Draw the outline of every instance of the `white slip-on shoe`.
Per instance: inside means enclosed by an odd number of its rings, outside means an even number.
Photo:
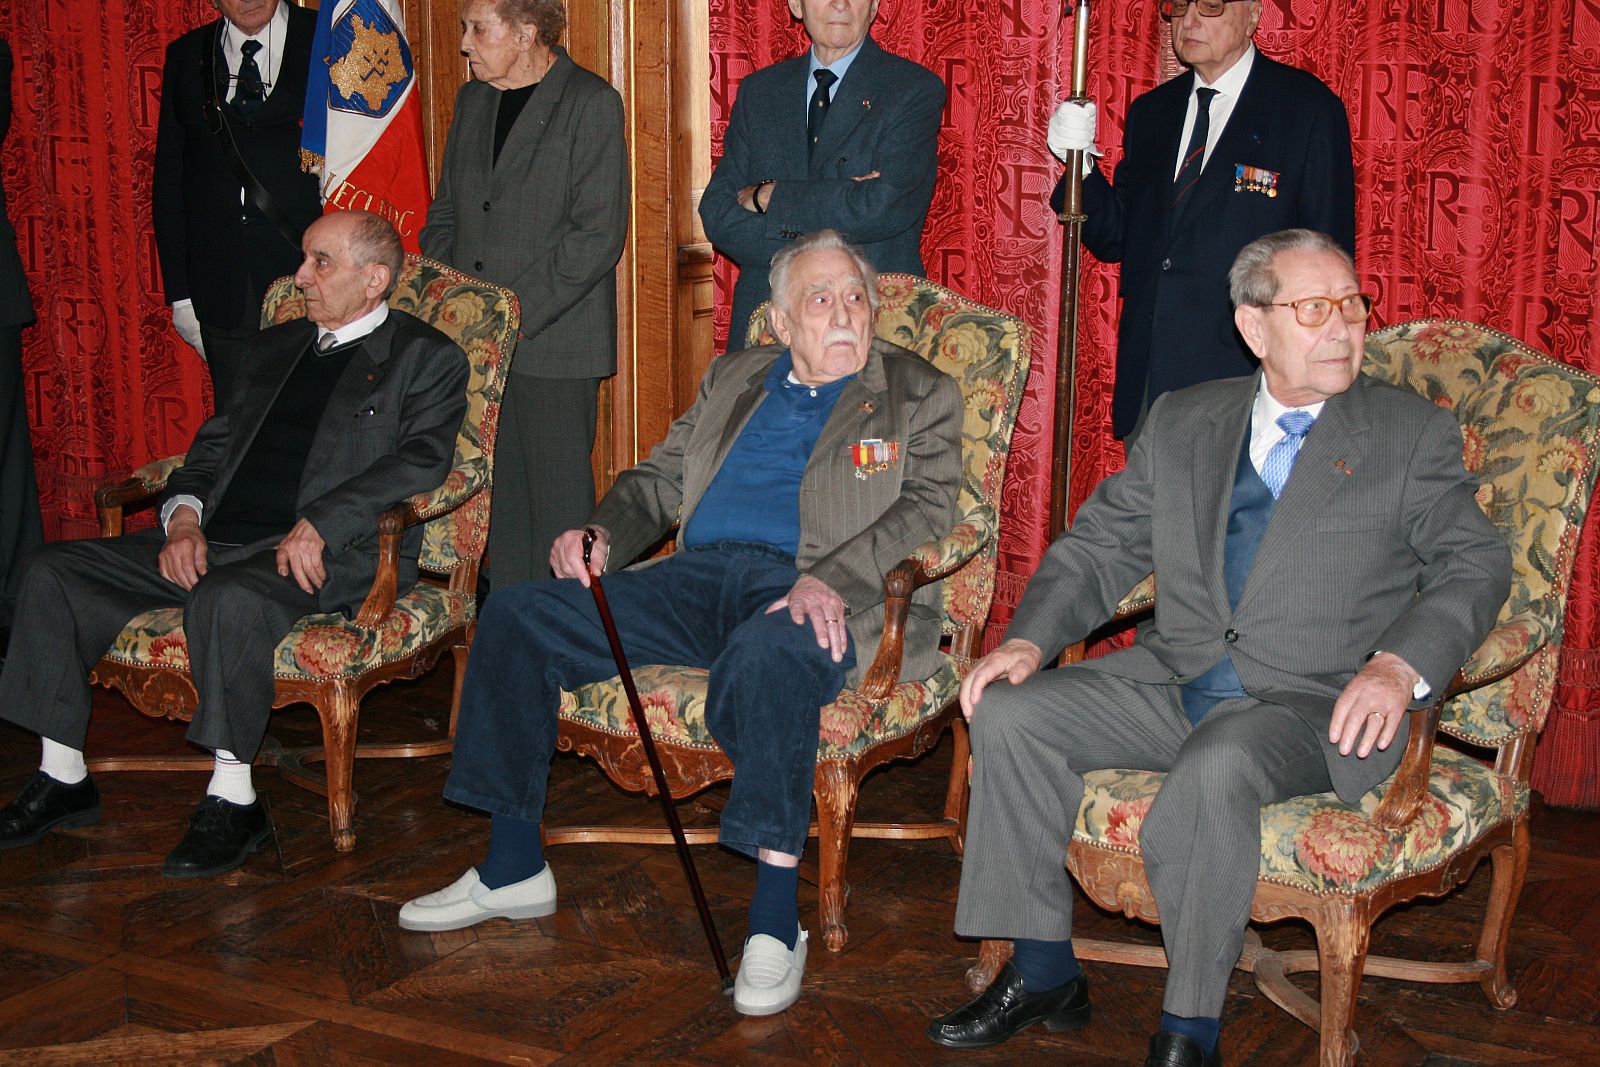
[[[476,868],[471,868],[451,885],[439,891],[416,898],[401,907],[398,920],[401,928],[416,931],[447,931],[465,928],[487,919],[500,918],[511,920],[538,918],[550,915],[556,910],[557,892],[551,868],[548,863],[538,874],[495,890],[488,889],[480,880]]]
[[[801,928],[794,950],[790,950],[778,939],[766,934],[757,934],[747,939],[734,987],[734,1007],[742,1014],[757,1016],[774,1014],[785,1010],[799,998],[807,950],[808,933]]]

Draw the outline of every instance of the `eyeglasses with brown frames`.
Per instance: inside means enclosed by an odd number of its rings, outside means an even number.
[[[1352,324],[1366,321],[1371,313],[1372,295],[1358,292],[1341,297],[1323,296],[1312,296],[1293,301],[1258,305],[1265,307],[1287,307],[1294,310],[1296,321],[1302,326],[1310,328],[1320,327],[1327,322],[1336,305],[1344,321]]]
[[[1161,18],[1169,21],[1182,18],[1191,4],[1191,0],[1159,0],[1158,8]],[[1237,2],[1241,0],[1192,0],[1192,6],[1196,6],[1203,17],[1217,17],[1223,14],[1227,4]]]

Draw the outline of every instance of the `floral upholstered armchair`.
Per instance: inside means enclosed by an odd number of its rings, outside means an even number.
[[[1029,330],[1020,320],[977,304],[935,283],[909,275],[880,276],[882,300],[875,334],[923,356],[960,382],[963,398],[963,479],[956,507],[962,518],[943,539],[921,546],[887,576],[885,640],[860,689],[847,690],[822,712],[815,786],[819,848],[820,922],[827,947],[841,951],[848,935],[841,918],[847,892],[845,872],[850,837],[943,838],[959,851],[964,827],[967,735],[954,701],[961,680],[976,654],[994,593],[1001,490],[1010,440],[1029,365]],[[706,672],[695,668],[635,667],[635,678],[675,798],[690,796],[732,776],[734,770],[705,727]],[[654,786],[617,678],[562,695],[558,747],[594,758],[612,781],[630,790],[653,792]],[[921,824],[868,825],[854,823],[857,789],[864,774],[887,761],[920,756],[952,724],[955,735],[953,768],[942,818]],[[901,649],[898,635],[914,588],[941,579],[949,651],[932,677],[898,684]],[[671,840],[663,830],[590,828],[547,828],[546,842]],[[770,343],[762,308],[753,318],[749,344]],[[690,840],[715,841],[715,830],[689,830]]]
[[[356,757],[433,755],[451,750],[461,681],[475,626],[477,572],[486,546],[495,436],[504,381],[520,318],[515,294],[419,256],[411,256],[388,304],[435,326],[462,347],[469,359],[468,409],[458,434],[452,469],[438,489],[409,498],[379,517],[380,569],[355,620],[334,613],[303,617],[275,651],[275,708],[302,701],[315,705],[322,723],[323,747],[308,753],[271,754],[288,777],[327,794],[331,837],[337,850],[354,848],[353,762]],[[93,671],[92,681],[119,690],[146,716],[188,720],[196,704],[179,608],[150,611],[131,620]],[[356,745],[360,701],[374,686],[424,674],[447,649],[455,656],[456,684],[447,736],[415,744]],[[104,487],[96,494],[103,536],[120,534],[124,507],[159,494],[184,457],[175,456],[138,468],[127,481]],[[426,522],[419,563],[424,580],[397,598],[398,553],[404,528]],[[263,303],[262,326],[304,317],[304,300],[289,278],[278,279]],[[91,762],[97,770],[170,769],[192,765],[188,758],[106,757]],[[326,780],[305,770],[302,763],[325,759]],[[197,764],[210,768],[209,755]]]
[[[1533,744],[1551,705],[1574,555],[1594,485],[1600,422],[1600,378],[1558,363],[1498,331],[1463,321],[1428,319],[1385,328],[1368,336],[1364,372],[1418,393],[1457,416],[1463,432],[1465,465],[1482,483],[1477,500],[1512,548],[1513,582],[1496,625],[1435,706],[1411,713],[1410,740],[1397,773],[1352,806],[1327,793],[1296,798],[1261,809],[1262,851],[1251,920],[1263,923],[1298,917],[1315,928],[1319,950],[1277,952],[1264,948],[1252,931],[1240,963],[1272,1001],[1320,1033],[1321,1067],[1346,1067],[1359,1047],[1351,1027],[1362,974],[1429,982],[1478,982],[1492,1005],[1508,1009],[1517,998],[1506,970],[1506,944],[1529,858],[1527,817]],[[1084,891],[1103,907],[1151,922],[1158,919],[1139,855],[1138,831],[1164,776],[1151,771],[1109,770],[1086,774],[1086,790],[1067,864]],[[1474,958],[1458,962],[1367,955],[1371,926],[1389,907],[1412,898],[1444,896],[1466,881],[1486,857],[1492,864],[1492,886]],[[1165,966],[1160,947],[1074,940],[1079,957],[1131,964]],[[1010,949],[1004,942],[987,942],[967,981],[975,989],[987,984]],[[1289,983],[1288,974],[1320,971],[1320,1003]],[[1122,606],[1147,607],[1159,593],[1148,578]]]

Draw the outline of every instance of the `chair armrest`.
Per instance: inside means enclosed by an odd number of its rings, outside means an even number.
[[[937,541],[926,543],[912,550],[907,562],[915,562],[926,577],[920,584],[944,578],[958,570],[974,557],[997,533],[998,522],[993,508],[985,503],[971,510],[952,530]]]
[[[1140,615],[1154,608],[1156,597],[1155,575],[1152,573],[1139,582],[1119,603],[1112,617],[1112,621],[1120,621]]]
[[[414,515],[412,522],[425,522],[451,512],[463,504],[489,483],[488,464],[484,457],[477,456],[467,462],[454,467],[439,486],[428,492],[416,494],[408,502]]]
[[[877,653],[858,690],[871,701],[884,700],[897,684],[904,655],[905,626],[912,594],[916,589],[949,576],[971,561],[996,534],[997,524],[994,509],[986,504],[970,511],[949,533],[937,541],[925,543],[912,550],[909,556],[891,569],[885,577],[884,629]]]
[[[171,473],[183,465],[186,457],[180,454],[149,463],[136,469],[125,480],[100,486],[94,494],[101,537],[119,536],[123,531],[124,508],[156,496],[164,490]]]
[[[1549,631],[1542,617],[1530,612],[1524,612],[1513,616],[1495,627],[1457,673],[1443,695],[1431,706],[1409,712],[1411,719],[1407,747],[1400,764],[1381,802],[1370,818],[1373,823],[1387,830],[1401,830],[1414,818],[1427,792],[1431,769],[1431,757],[1444,704],[1455,696],[1505,678],[1526,663],[1548,641]]]
[[[448,513],[464,504],[488,484],[487,463],[479,456],[467,463],[453,468],[441,485],[433,490],[417,494],[381,513],[378,519],[378,568],[371,587],[354,621],[360,626],[370,629],[378,627],[388,615],[397,597],[399,555],[405,529]]]

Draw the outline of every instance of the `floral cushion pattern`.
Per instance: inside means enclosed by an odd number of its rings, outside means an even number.
[[[948,656],[931,679],[898,684],[883,702],[875,704],[850,691],[822,710],[818,759],[854,757],[877,743],[909,733],[955,698],[964,669]],[[708,672],[702,669],[653,665],[634,668],[634,678],[653,738],[660,743],[707,750],[716,747],[704,720]],[[561,694],[560,717],[617,735],[635,736],[636,730],[621,681],[615,678]]]
[[[954,573],[943,583],[947,633],[985,622],[992,601],[997,560],[1000,496],[1011,438],[1030,362],[1031,333],[1022,321],[979,304],[926,279],[904,274],[884,274],[879,277],[881,303],[875,328],[876,336],[922,355],[959,382],[963,393],[963,480],[957,504],[963,523],[941,541],[922,546],[913,554],[934,573]],[[774,343],[775,338],[766,327],[765,304],[752,317],[747,344]],[[975,556],[970,566],[960,565]]]
[[[1496,775],[1492,768],[1452,749],[1435,748],[1429,790],[1415,818],[1403,830],[1387,831],[1368,821],[1382,799],[1386,784],[1373,789],[1355,805],[1344,804],[1332,792],[1299,797],[1261,809],[1262,852],[1259,879],[1326,895],[1368,893],[1385,883],[1436,868],[1490,830],[1526,810],[1528,789]],[[1136,854],[1139,831],[1165,776],[1153,771],[1105,770],[1085,774],[1085,796],[1074,835],[1075,842]]]
[[[472,620],[474,598],[423,582],[399,599],[378,629],[368,630],[337,614],[315,614],[302,617],[274,653],[275,677],[288,680],[324,680],[339,677],[355,677],[386,662],[401,659]],[[125,664],[188,671],[189,661],[180,608],[162,608],[137,616],[123,629],[104,658]]]
[[[1552,696],[1574,553],[1595,478],[1597,429],[1600,425],[1600,378],[1552,360],[1500,331],[1458,320],[1428,319],[1393,326],[1367,335],[1366,373],[1396,383],[1455,413],[1462,427],[1464,465],[1482,480],[1479,503],[1512,547],[1513,584],[1497,630],[1467,665],[1468,673],[1485,674],[1487,665],[1543,643],[1539,651],[1513,675],[1453,699],[1446,707],[1441,729],[1478,745],[1497,746],[1542,727]]]
[[[388,300],[390,307],[407,312],[439,329],[464,349],[469,361],[468,409],[458,436],[452,471],[441,488],[412,498],[412,505],[425,517],[438,515],[426,524],[418,565],[432,573],[446,575],[462,562],[481,558],[487,539],[490,499],[484,488],[491,478],[495,433],[505,380],[519,324],[519,307],[515,295],[509,290],[470,277],[424,257],[409,255],[399,284]],[[281,278],[267,292],[262,311],[263,327],[304,317],[304,299],[290,278]]]

